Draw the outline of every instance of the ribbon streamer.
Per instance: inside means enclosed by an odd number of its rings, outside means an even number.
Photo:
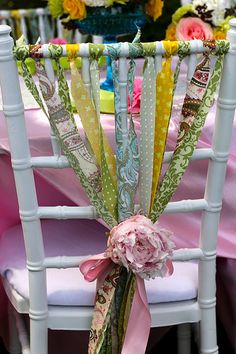
[[[173,98],[175,85],[174,82],[174,76],[171,69],[171,63],[172,55],[177,52],[178,48],[178,42],[162,41],[163,45],[165,49],[166,55],[166,59],[162,65],[162,70],[157,74],[156,83],[156,102],[155,125],[155,132],[153,166],[152,186],[151,201],[151,206],[148,206],[152,209],[157,189],[162,165],[166,143],[167,136],[169,123],[171,115],[172,105]]]
[[[151,57],[146,58],[146,62],[142,86],[141,104],[140,111],[140,207],[144,214],[148,215],[150,207],[153,174],[154,154],[154,146],[155,124],[155,101],[156,95],[155,78],[156,74],[155,73],[154,59],[155,58]]]
[[[99,353],[107,326],[106,318],[107,319],[115,289],[117,284],[117,279],[120,273],[120,266],[114,265],[109,259],[105,258],[104,254],[100,254],[83,261],[80,264],[80,270],[84,276],[85,280],[92,281],[98,279],[101,284],[101,275],[103,279],[105,274],[107,274],[102,286],[99,286],[97,294],[97,300],[95,304],[94,314],[91,328],[97,328],[92,330],[91,337],[89,344],[89,354]],[[137,276],[136,280],[137,284],[134,295],[123,344],[121,354],[140,353],[145,353],[145,351],[150,331],[151,319],[144,282],[144,280]],[[112,266],[111,263],[114,267],[111,272],[107,275]],[[106,307],[102,306],[106,301]],[[107,311],[104,313],[104,308]],[[134,332],[135,334],[135,341],[134,338]]]
[[[112,67],[114,87],[115,109],[116,152],[116,166],[118,189],[118,221],[120,222],[134,214],[134,201],[138,182],[139,160],[139,156],[137,138],[132,118],[131,116],[129,127],[128,128],[126,118],[124,119],[124,113],[121,109],[121,100],[119,86],[119,74],[116,60],[120,46],[109,46],[108,44],[107,48],[112,60]],[[130,76],[130,80],[133,80],[133,76]],[[129,87],[131,87],[133,83],[129,83]]]

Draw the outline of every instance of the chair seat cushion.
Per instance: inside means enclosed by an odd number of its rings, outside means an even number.
[[[105,233],[107,229],[96,221],[84,220],[43,220],[42,225],[44,237],[45,253],[47,257],[51,256],[84,256],[102,252],[106,247],[106,237]],[[88,306],[94,304],[96,282],[89,283],[84,280],[78,268],[71,268],[67,269],[47,269],[48,304],[53,305],[75,306],[77,305]],[[194,299],[197,295],[198,269],[197,263],[191,262],[175,262],[173,276],[166,278],[157,278],[146,282],[146,286],[149,303],[169,302]],[[29,298],[28,276],[28,272],[25,265],[26,261],[21,225],[16,225],[4,233],[1,238],[0,245],[0,272],[8,281],[17,292],[25,298]]]

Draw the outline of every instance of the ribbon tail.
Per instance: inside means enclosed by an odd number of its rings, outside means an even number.
[[[137,276],[137,287],[135,292],[130,314],[127,328],[122,350],[121,354],[129,354],[133,353],[138,354],[145,354],[147,344],[149,336],[151,323],[151,318],[147,298],[144,280]]]

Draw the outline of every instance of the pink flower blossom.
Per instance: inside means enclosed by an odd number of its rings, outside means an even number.
[[[133,94],[132,111],[134,113],[139,113],[140,111],[141,97],[142,79],[136,78],[134,81],[134,90]],[[128,112],[131,112],[130,97],[128,97]]]
[[[58,37],[56,38],[51,38],[49,41],[49,43],[53,44],[64,45],[62,44],[67,44],[67,42],[64,38],[60,38]]]
[[[212,40],[213,38],[213,32],[210,25],[202,21],[201,19],[193,17],[185,17],[187,18],[182,18],[177,25],[176,30],[176,36],[178,40],[191,40],[195,39],[206,40]]]
[[[172,274],[173,268],[171,257],[174,245],[170,238],[172,234],[170,231],[160,228],[157,224],[153,224],[150,219],[142,215],[137,215],[129,218],[113,228],[110,233],[108,244],[108,248],[106,251],[106,256],[111,258],[113,262],[125,266],[125,267],[141,277],[148,280],[157,276],[163,277]]]

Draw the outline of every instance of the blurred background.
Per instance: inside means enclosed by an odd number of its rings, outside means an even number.
[[[180,5],[180,0],[169,0],[165,1],[162,16],[155,22],[149,23],[144,26],[142,30],[142,40],[144,41],[161,40],[165,38],[165,31],[167,27],[171,22],[172,15],[175,11]],[[27,2],[24,0],[12,1],[14,0],[0,0],[1,4],[0,6],[1,10],[8,10],[24,8],[28,8],[47,7],[47,1],[43,0],[31,0]]]

